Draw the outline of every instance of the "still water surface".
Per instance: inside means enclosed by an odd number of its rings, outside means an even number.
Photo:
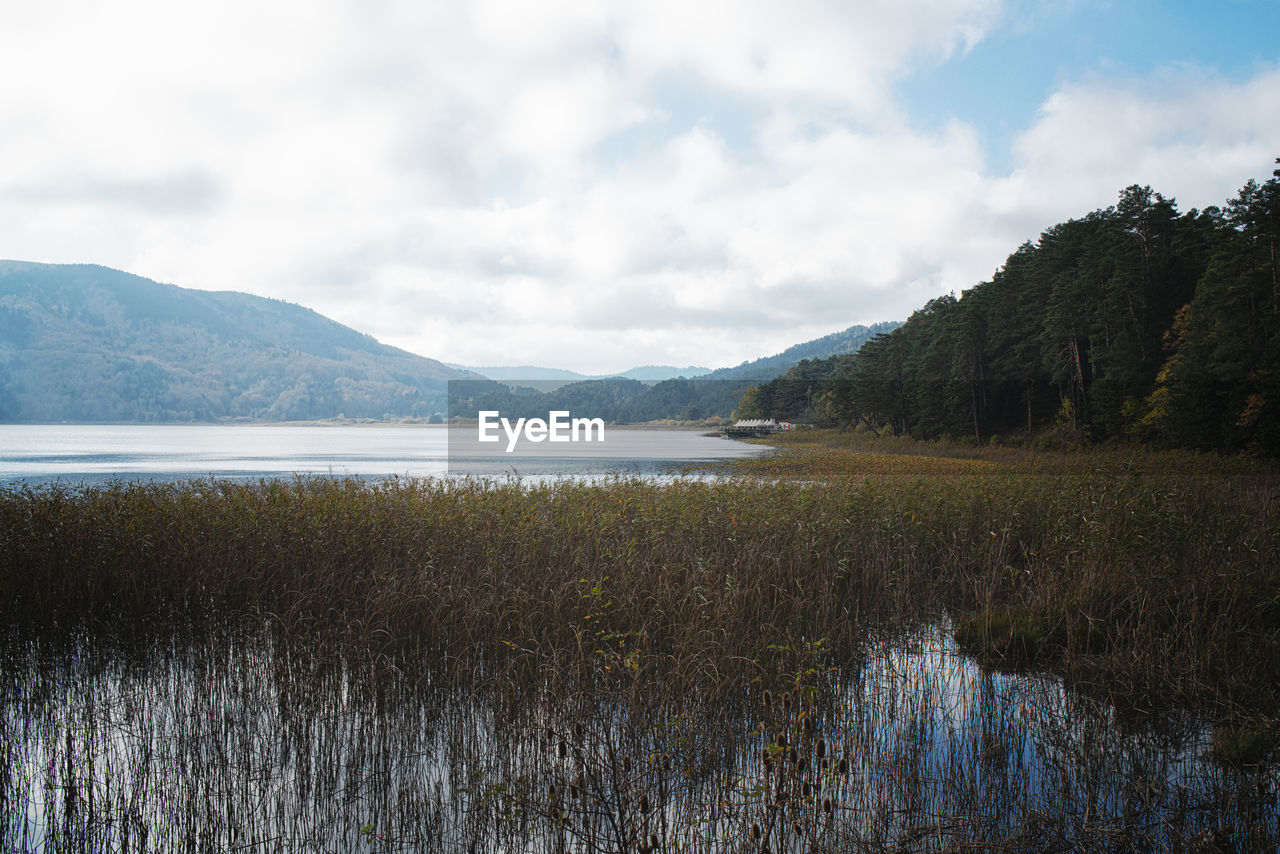
[[[460,459],[456,450],[474,429],[428,426],[277,424],[241,424],[237,425],[0,425],[0,481],[99,482],[112,479],[259,478],[291,477],[296,474],[371,477],[389,476],[442,477],[451,473],[545,477],[597,476],[612,472],[645,475],[669,473],[671,466],[760,454],[762,448],[689,431],[608,429],[608,445],[557,446],[555,455],[520,454],[516,461],[503,460],[500,453],[487,459]],[[452,468],[448,449],[455,448]]]

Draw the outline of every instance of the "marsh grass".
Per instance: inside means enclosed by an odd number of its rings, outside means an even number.
[[[4,800],[6,845],[23,849],[36,825],[60,840],[52,849],[192,850],[287,841],[400,851],[427,844],[462,850],[875,850],[891,843],[938,850],[963,843],[1016,850],[1081,844],[1178,850],[1220,830],[1250,849],[1276,842],[1275,770],[1266,751],[1203,733],[1275,733],[1280,687],[1280,477],[1263,463],[1121,449],[1034,455],[1021,449],[869,444],[854,434],[786,436],[780,452],[722,479],[580,483],[325,479],[13,487],[0,492],[0,583],[5,591]],[[910,650],[920,644],[964,661],[951,638],[980,661],[1052,677],[949,669]],[[984,681],[989,699],[940,713],[950,681]],[[178,826],[163,817],[171,788],[183,791]],[[1181,721],[1176,738],[1150,734],[1160,721]],[[1011,700],[1003,679],[1034,687]]]

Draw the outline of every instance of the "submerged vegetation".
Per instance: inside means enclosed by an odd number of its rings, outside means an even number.
[[[1253,461],[1127,449],[1036,455],[1008,448],[947,447],[815,431],[782,438],[783,451],[764,460],[730,463],[731,479],[545,484],[415,480],[137,483],[88,488],[14,486],[0,493],[0,581],[6,592],[0,804],[5,847],[195,850],[257,846],[546,851],[762,851],[937,850],[968,843],[1004,850],[1132,847],[1176,851],[1222,839],[1250,851],[1280,842],[1273,747],[1280,726],[1280,469]]]

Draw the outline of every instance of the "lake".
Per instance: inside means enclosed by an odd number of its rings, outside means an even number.
[[[100,482],[113,479],[278,478],[298,475],[443,477],[452,474],[547,478],[597,476],[613,473],[648,476],[670,474],[671,467],[757,455],[764,449],[694,431],[608,428],[606,442],[540,448],[540,454],[521,447],[508,460],[501,449],[480,454],[471,428],[447,428],[440,426],[295,424],[234,424],[230,425],[0,425],[0,482],[18,480],[29,482]]]

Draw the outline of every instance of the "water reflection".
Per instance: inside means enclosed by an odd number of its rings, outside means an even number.
[[[557,679],[529,679],[508,671],[476,672],[430,655],[370,661],[331,653],[316,642],[282,641],[266,629],[137,646],[84,638],[67,646],[37,639],[13,644],[4,656],[0,719],[3,768],[0,802],[5,850],[207,850],[706,851],[859,851],[899,845],[915,850],[942,850],[968,844],[1019,850],[1119,849],[1184,850],[1217,835],[1246,850],[1272,850],[1277,842],[1276,772],[1226,769],[1208,758],[1206,733],[1194,720],[1172,714],[1148,726],[1120,725],[1111,707],[1047,677],[993,673],[958,652],[944,623],[874,637],[838,660],[817,648],[798,651],[796,668],[766,691],[754,684],[729,697],[665,696],[631,675],[590,688]]]

